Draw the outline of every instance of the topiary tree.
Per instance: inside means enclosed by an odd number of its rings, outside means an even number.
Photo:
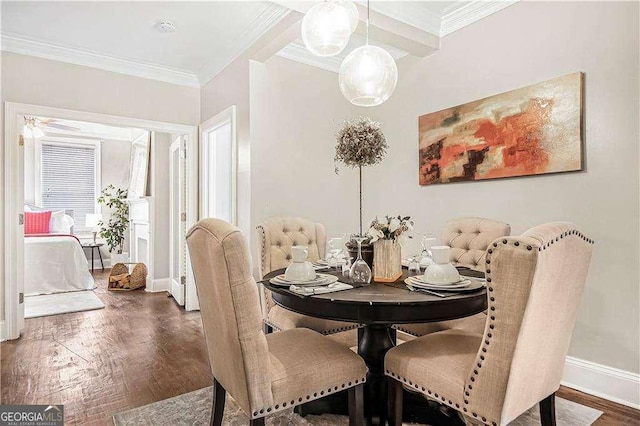
[[[125,237],[125,233],[128,227],[129,221],[128,217],[129,211],[129,204],[125,201],[128,195],[128,191],[117,187],[111,184],[102,190],[100,197],[98,199],[98,204],[103,204],[112,210],[111,215],[105,226],[103,221],[98,222],[101,229],[99,234],[106,242],[111,253],[116,249],[118,254],[123,253],[123,245]]]

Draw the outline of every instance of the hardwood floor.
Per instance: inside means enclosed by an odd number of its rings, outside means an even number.
[[[148,293],[143,290],[128,292],[110,292],[106,290],[107,273],[96,273],[97,294],[105,304],[105,309],[31,319],[27,319],[22,337],[18,340],[3,342],[0,346],[1,368],[1,400],[3,404],[64,404],[66,424],[112,424],[111,414],[210,386],[212,379],[202,333],[199,312],[186,312],[164,293]]]
[[[147,293],[143,290],[128,292],[107,292],[106,286],[107,273],[96,272],[97,294],[106,305],[105,309],[25,320],[26,326],[21,339],[1,343],[0,348],[0,383],[2,404],[65,404],[66,425],[112,425],[111,416],[116,413],[212,385],[212,379],[202,332],[199,312],[187,313],[164,293]],[[640,411],[562,387],[557,395],[605,412],[594,425],[640,425]]]

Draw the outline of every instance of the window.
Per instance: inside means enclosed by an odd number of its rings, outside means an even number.
[[[99,189],[99,161],[100,155],[99,142],[89,141],[78,143],[62,143],[42,139],[39,151],[40,155],[40,183],[39,204],[44,208],[52,210],[60,210],[71,209],[74,213],[74,233],[91,232],[86,226],[86,215],[90,213],[99,213],[97,201]]]

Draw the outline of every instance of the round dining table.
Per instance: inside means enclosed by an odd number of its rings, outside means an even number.
[[[487,294],[485,286],[475,291],[451,293],[437,292],[439,295],[411,291],[404,285],[404,280],[413,274],[405,270],[399,279],[391,283],[381,283],[375,282],[346,290],[309,296],[302,296],[289,290],[289,288],[271,284],[269,279],[285,272],[283,268],[266,275],[262,283],[271,292],[275,303],[286,309],[305,315],[321,318],[355,323],[360,325],[358,336],[358,353],[364,360],[369,370],[365,387],[365,409],[369,423],[376,417],[381,425],[386,422],[387,393],[384,372],[384,357],[388,350],[396,345],[394,324],[425,323],[462,318],[479,313],[487,309]],[[341,282],[351,283],[349,278],[336,271],[318,271],[339,276]]]

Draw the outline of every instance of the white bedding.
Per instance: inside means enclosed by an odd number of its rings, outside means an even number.
[[[82,247],[75,238],[67,236],[47,236],[45,237],[25,237],[25,261],[24,282],[25,296],[91,289],[95,288],[95,283],[89,271],[89,267]]]

